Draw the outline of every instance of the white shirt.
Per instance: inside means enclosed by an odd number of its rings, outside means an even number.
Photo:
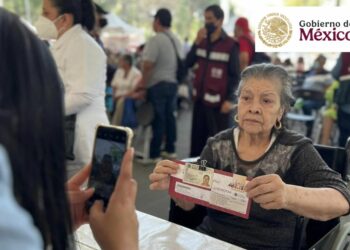
[[[238,148],[239,136],[240,130],[237,126],[236,128],[234,128],[233,134],[234,138],[234,142],[237,149]],[[269,150],[275,141],[277,136],[275,135],[277,134],[273,133],[268,146],[265,151],[265,153]]]
[[[63,34],[53,45],[51,49],[64,85],[65,91],[65,95],[64,99],[66,115],[77,114],[77,119],[76,123],[74,149],[75,158],[74,162],[68,162],[68,165],[75,165],[79,168],[91,161],[95,132],[95,128],[97,124],[109,124],[105,109],[105,105],[104,101],[105,93],[106,71],[106,56],[104,52],[91,36],[79,25],[75,25]]]
[[[125,78],[125,70],[121,68],[118,68],[113,78],[112,83],[111,85],[116,88],[116,91],[114,97],[117,98],[126,94],[135,89],[136,85],[138,84],[142,77],[141,73],[136,67],[132,66],[127,76]]]

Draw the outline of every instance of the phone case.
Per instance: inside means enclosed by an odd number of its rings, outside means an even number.
[[[100,124],[96,126],[95,134],[95,138],[96,138],[98,129],[100,127],[112,128],[118,130],[120,130],[126,132],[127,136],[127,140],[126,147],[128,150],[131,146],[133,135],[133,130],[131,128],[127,127],[120,126],[108,125]]]

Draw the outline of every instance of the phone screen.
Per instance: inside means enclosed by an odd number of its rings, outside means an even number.
[[[92,168],[88,186],[90,187],[94,187],[95,191],[93,196],[88,203],[88,207],[92,207],[91,206],[95,200],[102,200],[105,206],[107,206],[110,197],[114,189],[115,184],[117,179],[119,175],[121,164],[123,157],[126,150],[127,138],[126,132],[118,129],[106,127],[99,127],[96,134],[95,145],[94,152],[93,150]]]

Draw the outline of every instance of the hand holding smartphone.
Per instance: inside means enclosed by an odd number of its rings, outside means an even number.
[[[99,125],[96,130],[96,134],[92,159],[92,169],[88,184],[88,188],[93,187],[95,191],[92,197],[87,201],[87,207],[88,211],[96,199],[104,201],[104,206],[107,207],[109,199],[113,191],[117,179],[119,175],[122,159],[127,149],[130,148],[133,135],[132,129],[126,127],[112,126]]]

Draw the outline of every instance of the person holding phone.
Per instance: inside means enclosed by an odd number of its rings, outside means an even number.
[[[190,157],[195,157],[200,154],[208,138],[214,135],[220,131],[228,128],[230,124],[230,114],[233,108],[234,92],[238,85],[239,79],[239,51],[238,44],[230,37],[226,33],[222,28],[224,17],[224,11],[217,5],[211,5],[206,8],[204,13],[205,21],[205,27],[201,28],[198,32],[196,40],[186,58],[186,63],[188,67],[196,66],[194,70],[195,77],[193,84],[193,93],[194,101]]]
[[[94,193],[94,189],[81,190],[81,186],[88,180],[91,169],[89,165],[84,168],[66,183],[65,156],[63,129],[63,118],[64,114],[62,84],[53,59],[45,44],[38,39],[27,27],[21,23],[18,17],[4,9],[0,8],[0,49],[1,53],[0,64],[0,124],[0,143],[7,151],[9,158],[9,165],[0,161],[0,169],[12,167],[13,185],[9,182],[9,178],[0,177],[0,186],[5,185],[8,189],[12,188],[18,205],[24,209],[31,219],[23,229],[29,228],[28,223],[39,232],[42,244],[27,240],[22,237],[16,237],[22,230],[11,230],[13,226],[19,225],[24,220],[20,216],[12,217],[7,217],[5,213],[0,212],[1,225],[0,244],[3,249],[4,238],[8,236],[15,240],[5,239],[10,245],[4,249],[11,250],[23,249],[21,243],[26,243],[26,249],[45,249],[61,250],[75,248],[72,233],[81,225],[89,222],[95,237],[102,249],[138,249],[138,224],[135,209],[135,201],[137,185],[132,176],[132,167],[133,149],[127,150],[121,165],[119,178],[110,198],[108,206],[104,209],[101,201],[95,202],[88,215],[86,211],[86,202]],[[6,204],[0,207],[0,211],[9,208]],[[0,194],[6,190],[1,188]]]
[[[94,6],[92,0],[42,0],[42,13],[35,25],[37,29],[39,37],[50,40],[56,40],[52,45],[51,50],[64,85],[65,93],[64,97],[65,115],[68,116],[76,114],[76,118],[73,148],[74,160],[67,160],[68,177],[72,176],[80,169],[89,162],[92,152],[94,136],[94,132],[97,124],[109,124],[105,108],[105,104],[104,100],[105,96],[106,68],[107,61],[105,53],[92,37],[86,32],[93,30],[95,23]]]

